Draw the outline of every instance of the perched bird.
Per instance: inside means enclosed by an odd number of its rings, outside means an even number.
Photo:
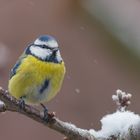
[[[57,41],[51,36],[47,35],[43,35],[38,38],[31,44],[27,47],[21,56],[12,69],[10,75],[9,83],[8,88],[11,95],[18,99],[22,99],[25,103],[30,104],[42,104],[42,103],[50,101],[59,91],[61,87],[65,73],[65,67],[64,62],[60,54],[60,53]]]

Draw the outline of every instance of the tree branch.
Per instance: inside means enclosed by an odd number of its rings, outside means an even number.
[[[64,122],[60,120],[56,117],[55,118],[54,113],[48,113],[49,119],[48,119],[49,121],[47,122],[43,119],[44,115],[44,114],[35,108],[29,105],[25,104],[25,108],[22,109],[20,106],[19,100],[18,100],[11,96],[10,95],[7,90],[0,88],[0,100],[4,102],[0,104],[0,112],[10,111],[15,112],[21,113],[22,114],[44,125],[59,132],[67,137],[68,140],[95,140],[95,138],[90,134],[88,130],[86,130],[78,128],[74,125],[70,123]]]
[[[37,109],[32,106],[25,104],[25,108],[21,108],[21,106],[20,101],[9,95],[8,91],[7,91],[1,88],[0,89],[0,112],[10,111],[15,112],[17,112],[26,116],[44,125],[45,126],[57,131],[58,132],[66,136],[65,140],[139,140],[140,138],[140,116],[130,111],[127,111],[126,109],[130,103],[131,95],[131,94],[123,92],[124,91],[118,90],[116,91],[116,95],[111,96],[116,103],[118,108],[116,112],[109,114],[105,116],[101,119],[101,123],[102,125],[101,130],[97,131],[93,129],[87,130],[79,128],[78,128],[74,125],[70,123],[64,122],[57,118],[54,113],[48,113],[48,121],[44,120],[44,114]]]

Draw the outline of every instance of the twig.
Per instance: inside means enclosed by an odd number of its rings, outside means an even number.
[[[116,103],[117,107],[118,105],[118,110],[124,112],[122,111],[126,111],[127,107],[131,104],[130,99],[131,101],[132,94],[124,92],[119,89],[117,90],[116,91],[116,95],[113,95],[112,98]]]
[[[23,108],[20,107],[19,100],[16,99],[9,94],[8,91],[1,88],[0,89],[0,100],[4,102],[0,104],[0,112],[10,111],[15,112],[21,113],[22,114],[44,125],[61,133],[66,136],[68,140],[95,140],[95,138],[90,134],[88,130],[86,130],[78,128],[74,125],[70,123],[64,122],[60,120],[56,117],[55,117],[53,113],[48,113],[49,119],[49,121],[48,122],[43,119],[44,115],[44,114],[35,108],[29,105],[25,104],[25,108],[21,109]]]

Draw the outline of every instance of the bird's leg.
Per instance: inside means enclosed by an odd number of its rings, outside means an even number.
[[[20,109],[24,109],[25,108],[25,104],[24,97],[20,97],[19,104]]]
[[[44,104],[40,103],[41,107],[42,106],[44,110],[44,115],[43,119],[47,121],[48,123],[49,120],[48,109]]]

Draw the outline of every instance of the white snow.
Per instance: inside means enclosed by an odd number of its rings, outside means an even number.
[[[76,93],[80,93],[80,89],[78,88],[76,88],[75,91]]]
[[[123,99],[124,98],[130,99],[132,97],[132,94],[124,92],[122,90],[118,89],[116,90],[116,95],[113,95],[112,98],[114,101],[117,100],[117,98],[119,99],[120,96]],[[117,96],[115,97],[115,96]],[[118,97],[116,98],[116,97]]]
[[[112,95],[113,102],[114,100],[119,107],[121,111],[125,111],[126,107],[131,103],[130,100],[132,96],[130,93],[123,92],[122,90],[118,89],[117,91],[116,89],[116,94],[114,95]],[[123,107],[122,105],[123,102]]]
[[[127,111],[123,112],[118,111],[116,112],[115,113],[104,116],[101,120],[102,127],[101,130],[97,131],[91,129],[90,132],[93,135],[97,138],[108,138],[113,135],[116,136],[121,135],[119,136],[124,135],[128,135],[126,134],[130,132],[128,131],[133,125],[133,128],[137,127],[139,123],[140,126],[140,116],[136,114],[132,113],[134,112]]]

